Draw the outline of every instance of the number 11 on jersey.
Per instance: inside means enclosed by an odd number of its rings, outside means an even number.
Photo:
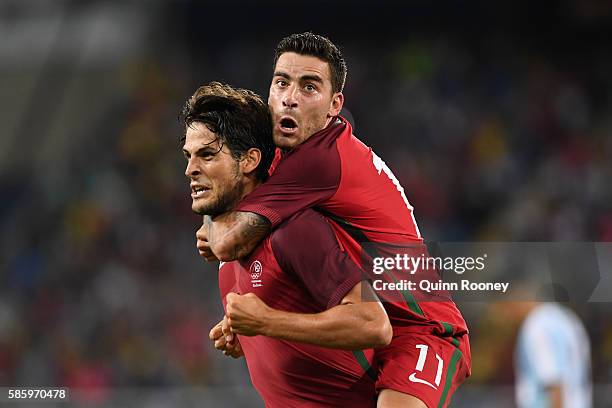
[[[419,356],[415,370],[409,377],[410,381],[427,385],[437,390],[440,384],[442,375],[443,367],[444,363],[441,357],[436,353],[435,356],[437,360],[437,368],[436,375],[434,381],[435,385],[428,381],[421,378],[417,377],[417,373],[422,373],[427,359],[428,350],[428,346],[424,344],[417,344],[416,347],[419,351]]]

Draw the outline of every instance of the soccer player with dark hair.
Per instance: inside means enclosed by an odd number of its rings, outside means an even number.
[[[334,230],[351,258],[365,270],[369,270],[365,255],[390,257],[395,253],[411,253],[410,246],[425,250],[422,238],[403,188],[385,163],[369,148],[353,135],[351,125],[339,115],[344,102],[343,89],[347,71],[346,64],[338,48],[327,38],[310,33],[292,35],[280,41],[275,52],[274,69],[268,102],[272,115],[274,142],[283,152],[275,158],[272,176],[256,190],[242,200],[236,210],[205,221],[197,235],[200,254],[207,260],[219,259],[225,261],[245,256],[268,234],[299,211],[312,207],[332,218],[342,227]],[[394,336],[390,345],[375,351],[379,367],[377,385],[379,407],[446,407],[456,387],[469,376],[471,363],[467,324],[448,294],[433,298],[418,292],[400,291],[393,293],[380,293],[393,327]],[[437,271],[417,271],[420,279],[438,280]],[[393,272],[388,271],[383,275],[389,282],[397,279]]]
[[[372,360],[372,350],[360,350],[387,345],[391,341],[392,331],[387,315],[357,265],[341,250],[328,221],[314,210],[307,209],[297,212],[281,224],[248,255],[235,261],[220,264],[219,285],[226,318],[211,330],[210,337],[217,348],[234,357],[245,356],[252,381],[268,407],[375,407],[375,371],[369,368]],[[187,162],[185,174],[190,180],[193,212],[215,216],[232,210],[244,196],[254,193],[267,176],[274,154],[270,114],[267,106],[255,93],[212,82],[198,89],[188,101],[182,113],[185,129],[183,152]],[[371,301],[362,301],[365,295]]]

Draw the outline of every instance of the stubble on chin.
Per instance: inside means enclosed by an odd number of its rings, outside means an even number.
[[[201,205],[196,206],[192,205],[192,211],[196,214],[204,216],[205,215],[210,215],[210,212],[208,208],[210,206],[199,206]]]
[[[286,137],[282,135],[278,136],[274,135],[274,140],[275,146],[285,151],[289,151],[296,147],[300,144],[300,143],[296,141],[299,140],[299,135],[295,135],[291,137]]]
[[[232,210],[238,203],[242,197],[244,189],[244,186],[239,182],[240,174],[237,166],[236,169],[232,186],[227,188],[210,203],[197,208],[191,208],[195,213],[201,215],[208,215],[213,218],[217,216]]]

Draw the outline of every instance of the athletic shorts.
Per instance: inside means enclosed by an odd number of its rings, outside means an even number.
[[[380,392],[384,389],[389,389],[415,396],[424,402],[428,408],[440,408],[447,407],[455,390],[471,374],[471,356],[468,336],[464,335],[457,338],[449,337],[441,337],[431,334],[409,333],[395,336],[388,346],[376,350],[376,357],[378,365],[378,379],[376,383],[376,391]]]

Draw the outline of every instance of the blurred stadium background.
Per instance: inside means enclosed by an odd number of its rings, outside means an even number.
[[[178,140],[181,132],[176,116],[186,98],[201,84],[216,79],[254,90],[267,98],[273,47],[284,35],[309,30],[326,35],[342,47],[349,66],[345,103],[355,122],[356,134],[381,155],[404,185],[426,239],[442,241],[612,241],[612,4],[604,1],[515,2],[497,1],[485,6],[465,2],[347,1],[323,2],[132,0],[117,2],[90,0],[2,0],[0,10],[0,386],[70,386],[73,406],[259,406],[259,399],[250,386],[244,362],[221,357],[207,342],[208,329],[221,318],[215,265],[201,262],[194,247],[199,218],[192,214]],[[453,407],[514,407],[512,352],[518,325],[507,302],[461,305],[472,329],[473,376],[454,398]],[[610,406],[612,399],[612,303],[584,303],[575,307],[591,336],[596,407]]]

